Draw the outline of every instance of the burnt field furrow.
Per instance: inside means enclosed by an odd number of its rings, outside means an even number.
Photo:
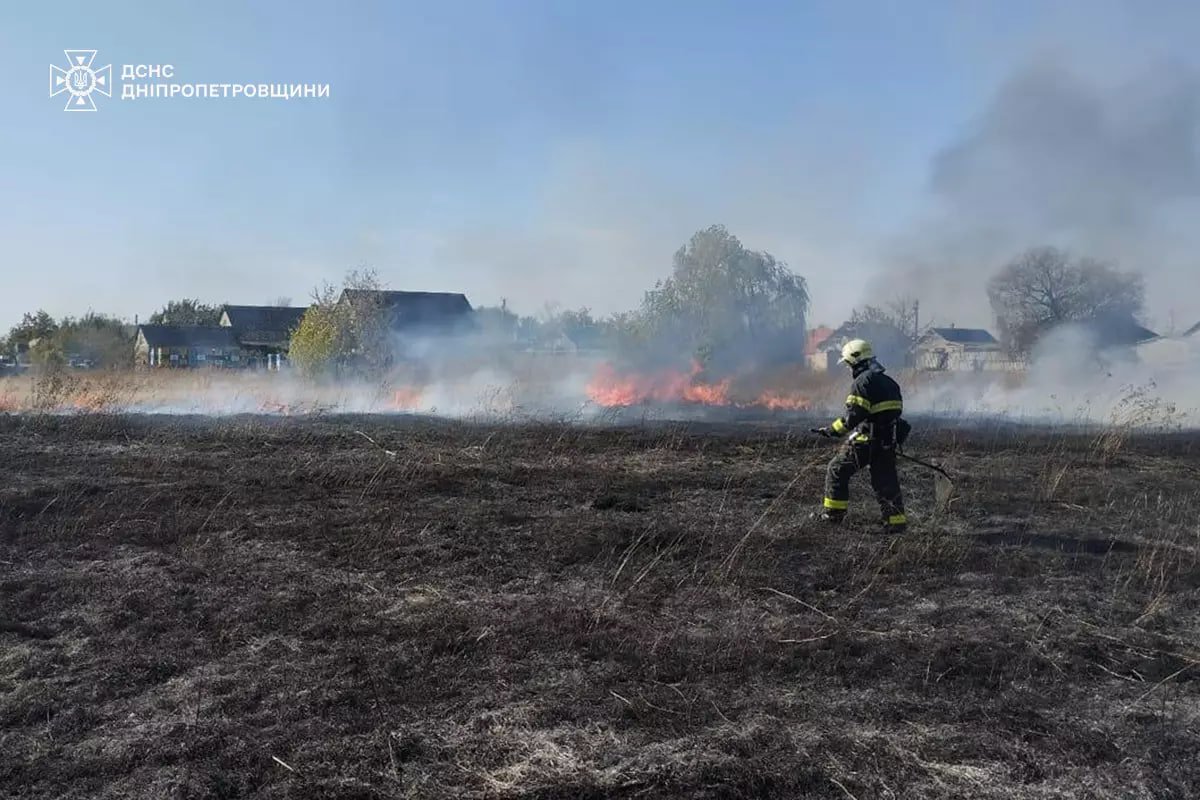
[[[0,417],[0,795],[13,798],[560,797],[861,798],[1194,798],[1200,792],[1200,434],[1158,436],[1002,427],[919,429],[910,448],[952,469],[957,487],[948,505],[937,506],[931,474],[908,463],[901,467],[913,523],[902,537],[879,536],[865,476],[856,479],[850,524],[829,531],[806,518],[819,499],[830,446],[783,424],[490,425],[406,417],[319,418],[21,417]]]

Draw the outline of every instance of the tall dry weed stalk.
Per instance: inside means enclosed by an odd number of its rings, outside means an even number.
[[[60,410],[68,398],[78,389],[78,378],[63,367],[56,365],[51,365],[40,370],[34,379],[31,396],[31,410],[37,413],[50,413]]]
[[[25,403],[22,399],[22,395],[27,393],[24,380],[16,377],[7,377],[0,379],[0,414],[9,413],[18,413],[23,410]]]
[[[1106,423],[1092,441],[1090,449],[1091,456],[1106,465],[1112,463],[1135,433],[1163,433],[1181,430],[1184,415],[1173,402],[1167,401],[1156,394],[1157,385],[1153,380],[1141,386],[1128,385],[1123,388],[1123,395],[1111,412]]]

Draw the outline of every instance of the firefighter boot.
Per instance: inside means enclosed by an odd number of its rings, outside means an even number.
[[[809,520],[819,521],[829,525],[837,525],[843,522],[845,518],[846,512],[842,510],[823,509],[812,512],[809,516]]]

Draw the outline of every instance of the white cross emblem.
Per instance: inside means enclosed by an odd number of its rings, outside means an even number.
[[[110,64],[94,71],[91,66],[97,52],[96,50],[64,50],[69,65],[66,70],[54,65],[50,65],[50,98],[67,91],[68,95],[65,111],[97,111],[95,103],[91,96],[93,91],[97,92],[107,97],[111,97],[112,81],[112,69]]]

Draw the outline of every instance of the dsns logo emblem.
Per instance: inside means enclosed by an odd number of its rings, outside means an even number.
[[[66,70],[54,65],[50,65],[50,98],[68,92],[65,111],[96,111],[97,107],[91,95],[94,91],[106,97],[111,97],[112,79],[112,65],[93,70],[91,66],[96,55],[97,50],[64,50],[69,66]]]

